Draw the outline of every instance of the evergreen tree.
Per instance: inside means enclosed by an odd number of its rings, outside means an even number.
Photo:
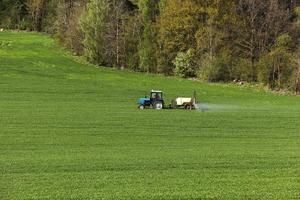
[[[20,29],[24,30],[28,28],[29,24],[30,24],[28,18],[28,13],[27,0],[17,0],[13,1],[9,0],[0,0],[0,26],[12,29]]]

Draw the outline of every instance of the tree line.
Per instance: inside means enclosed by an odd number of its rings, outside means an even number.
[[[156,0],[14,0],[0,0],[0,27],[4,28],[44,32],[51,34],[56,38],[66,47],[78,55],[85,56],[88,61],[95,64],[110,67],[153,73],[158,73],[188,78],[196,78],[207,81],[216,82],[226,82],[237,80],[261,83],[274,90],[285,89],[297,92],[300,88],[300,6],[300,2],[293,0]]]

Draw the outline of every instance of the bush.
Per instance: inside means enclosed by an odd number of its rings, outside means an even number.
[[[292,75],[294,70],[293,61],[293,56],[290,50],[292,44],[292,40],[288,35],[284,34],[284,35],[278,37],[275,44],[270,52],[263,56],[260,60],[258,64],[258,79],[265,84],[267,84],[271,89],[289,87]]]
[[[197,74],[200,79],[206,81],[215,82],[222,81],[226,81],[230,80],[231,76],[230,70],[229,65],[230,67],[230,56],[228,56],[225,52],[221,52],[215,57],[211,57],[210,55],[206,54],[202,56],[201,62],[201,66],[199,69]]]
[[[253,80],[253,76],[251,68],[251,60],[249,59],[240,58],[236,59],[232,67],[232,76],[234,79],[247,81],[251,81]]]
[[[179,52],[173,62],[174,66],[175,64],[175,68],[174,72],[177,76],[185,78],[192,77],[196,77],[196,72],[195,65],[193,61],[193,53],[192,49],[191,49],[186,52]]]

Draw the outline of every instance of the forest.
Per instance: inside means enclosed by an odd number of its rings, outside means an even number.
[[[300,1],[290,0],[152,0],[13,0],[0,0],[0,29],[11,29],[19,31],[29,31],[44,32],[50,34],[65,47],[77,55],[85,57],[88,62],[101,66],[158,74],[162,74],[195,79],[211,82],[224,82],[241,81],[261,84],[272,90],[298,92],[300,87]]]

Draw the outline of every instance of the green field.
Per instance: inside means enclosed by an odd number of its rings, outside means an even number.
[[[211,200],[256,199],[276,200],[300,199],[300,98],[292,96],[281,96],[244,87],[216,84],[207,84],[174,78],[100,68],[77,61],[63,50],[48,36],[41,34],[0,32],[0,199],[77,200],[81,199],[98,200]],[[200,101],[211,106],[208,112],[176,110],[137,110],[137,99],[152,89],[164,90],[167,101],[176,96],[191,96],[194,89],[198,91]]]

